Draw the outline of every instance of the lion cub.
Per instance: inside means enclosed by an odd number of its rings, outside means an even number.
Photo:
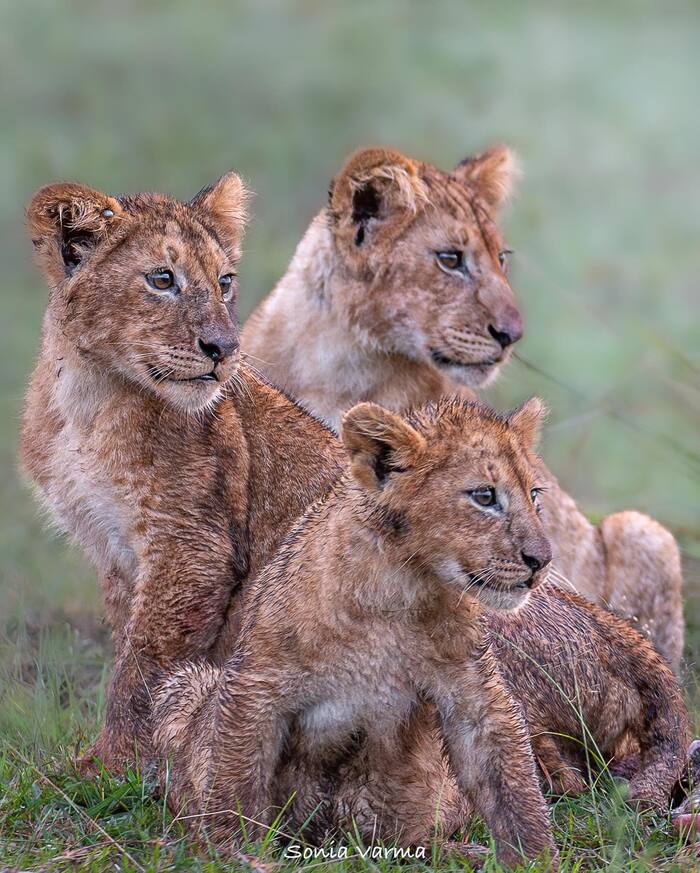
[[[311,833],[357,826],[363,838],[419,842],[428,839],[437,821],[448,834],[463,823],[469,799],[493,832],[500,861],[509,864],[544,852],[555,855],[549,820],[523,718],[502,680],[488,642],[481,606],[515,610],[545,577],[552,554],[537,512],[538,489],[529,455],[542,407],[535,399],[506,417],[462,400],[444,400],[404,419],[373,404],[358,404],[343,417],[342,439],[350,460],[349,473],[305,515],[278,554],[248,590],[240,638],[220,684],[210,743],[215,752],[202,798],[208,810],[232,810],[234,814],[207,817],[209,833],[222,847],[234,836],[237,806],[248,821],[269,823],[296,791],[289,814],[296,828],[311,816]],[[442,741],[462,804],[448,791],[449,814],[440,806],[446,777],[415,785],[411,804],[404,784],[394,791],[388,774],[395,766],[394,745],[428,701],[439,715],[434,727]],[[157,710],[156,724],[169,720],[167,699]],[[159,728],[158,744],[166,747],[170,726]]]
[[[116,664],[108,691],[105,728],[92,752],[116,771],[150,746],[148,681],[182,658],[208,656],[216,645],[236,634],[236,589],[271,557],[291,523],[339,474],[342,451],[331,433],[287,398],[241,367],[236,309],[236,276],[246,197],[240,178],[231,172],[187,203],[152,193],[114,198],[80,184],[60,183],[41,188],[28,207],[28,224],[38,259],[50,286],[39,356],[26,400],[21,443],[22,461],[57,523],[78,542],[98,571],[115,640]]]
[[[523,322],[508,277],[509,250],[499,227],[499,210],[514,184],[515,162],[508,148],[500,146],[461,161],[450,173],[389,148],[363,148],[349,158],[332,183],[328,202],[309,226],[284,276],[248,319],[243,329],[242,346],[270,380],[300,399],[306,407],[337,428],[345,410],[360,400],[370,400],[398,412],[460,390],[467,396],[495,380],[523,333]],[[590,600],[631,620],[652,642],[678,672],[683,646],[682,580],[679,552],[673,536],[653,519],[634,511],[609,515],[594,527],[545,467],[541,469],[549,488],[542,500],[545,524],[554,550],[553,575],[562,575]]]

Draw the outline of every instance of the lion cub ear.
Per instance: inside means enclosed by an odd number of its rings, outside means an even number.
[[[349,235],[348,242],[359,248],[366,242],[374,227],[393,218],[405,218],[414,214],[422,203],[427,200],[427,192],[419,174],[419,164],[393,149],[378,147],[364,148],[352,155],[332,182],[329,194],[329,209],[339,232]]]
[[[382,490],[392,473],[399,473],[414,465],[420,456],[425,445],[425,438],[397,414],[391,412],[378,405],[366,402],[355,405],[345,415],[342,422],[341,439],[350,459],[350,470],[356,481],[368,490]]]
[[[453,173],[458,180],[476,190],[488,205],[496,211],[511,195],[520,174],[519,166],[514,152],[505,145],[499,144],[475,156],[466,158],[458,164]]]
[[[54,285],[71,275],[86,261],[97,246],[124,218],[123,206],[114,198],[80,183],[54,183],[39,189],[31,200],[27,212],[28,228],[39,264]]]
[[[535,449],[538,443],[542,426],[547,414],[547,410],[543,401],[537,397],[533,397],[507,415],[508,426],[515,431],[523,443],[531,449]]]
[[[240,244],[243,234],[247,217],[247,206],[250,196],[241,179],[235,172],[229,172],[221,177],[217,182],[200,190],[190,202],[190,206],[201,213],[206,223],[208,219],[226,251],[233,260],[237,260],[240,254]]]

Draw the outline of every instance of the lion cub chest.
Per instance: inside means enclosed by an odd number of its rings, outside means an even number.
[[[130,578],[136,571],[136,547],[134,530],[137,510],[134,492],[135,461],[133,448],[135,440],[129,434],[125,419],[126,409],[111,408],[108,402],[98,405],[91,397],[86,398],[87,385],[75,385],[76,374],[66,373],[63,382],[56,388],[54,400],[61,413],[61,426],[53,436],[50,446],[47,475],[41,479],[44,501],[50,509],[59,527],[74,537],[101,571],[117,570]]]
[[[423,685],[426,671],[423,656],[427,648],[423,640],[405,632],[405,628],[373,628],[366,628],[357,642],[339,646],[335,654],[316,674],[309,687],[305,706],[299,722],[309,747],[319,749],[333,747],[359,732],[380,737],[392,735],[408,717],[420,700],[419,688]]]

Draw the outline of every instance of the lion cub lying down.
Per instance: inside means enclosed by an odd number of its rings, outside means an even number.
[[[507,418],[463,400],[442,400],[405,420],[370,403],[354,407],[344,418],[343,441],[351,461],[349,474],[302,518],[278,554],[247,591],[241,635],[226,668],[194,664],[173,675],[156,696],[156,747],[171,759],[169,801],[175,812],[185,807],[222,848],[236,838],[239,806],[245,818],[268,824],[284,805],[292,827],[305,826],[306,838],[321,840],[333,830],[357,827],[365,841],[380,837],[407,845],[424,842],[436,830],[449,838],[476,808],[492,829],[501,861],[555,851],[522,717],[504,679],[528,702],[526,710],[546,772],[565,788],[581,788],[547,732],[581,736],[581,723],[591,722],[603,755],[611,755],[618,740],[630,732],[640,747],[642,766],[630,789],[634,797],[662,805],[679,771],[687,739],[687,720],[675,678],[642,636],[605,612],[548,584],[520,612],[482,614],[480,603],[506,610],[520,605],[545,575],[551,552],[538,516],[532,449],[541,407],[534,400]],[[600,647],[599,656],[581,665],[569,632]],[[502,679],[489,640],[491,635],[508,665]],[[579,716],[571,707],[578,687],[587,688]]]

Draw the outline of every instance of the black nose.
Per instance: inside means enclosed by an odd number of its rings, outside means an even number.
[[[221,336],[216,337],[208,338],[204,339],[200,338],[198,342],[201,350],[206,356],[216,363],[222,360],[235,351],[238,347],[238,340]]]
[[[511,334],[505,331],[496,329],[493,325],[489,325],[488,328],[490,334],[504,349],[510,345],[517,341]]]
[[[501,346],[504,349],[520,340],[523,335],[524,328],[522,315],[516,306],[506,306],[500,312],[497,318],[494,319],[495,323],[488,326],[488,330],[490,334]]]
[[[526,554],[525,552],[521,552],[521,556],[524,563],[534,572],[538,571],[549,563],[551,559],[550,555],[540,555],[538,556]]]

